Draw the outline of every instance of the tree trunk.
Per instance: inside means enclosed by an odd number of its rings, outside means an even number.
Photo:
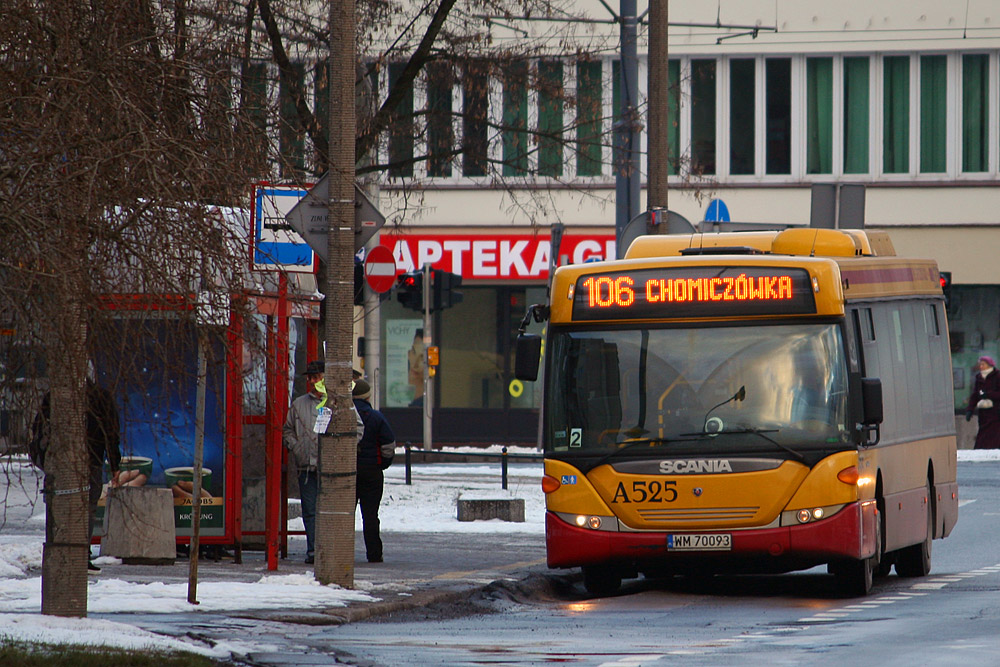
[[[51,317],[52,336],[47,346],[50,386],[49,417],[51,428],[51,438],[45,461],[46,538],[43,549],[41,613],[49,615],[85,617],[87,613],[87,566],[89,555],[89,456],[85,442],[86,376],[86,325],[79,284],[71,280],[60,280],[56,291],[59,316]]]
[[[355,142],[355,0],[333,0],[330,11],[330,106],[329,253],[326,310],[326,363],[325,382],[328,394],[328,405],[335,410],[327,436],[320,437],[319,486],[316,527],[316,578],[323,584],[333,583],[346,588],[353,588],[356,490],[357,435],[350,389],[352,377]]]

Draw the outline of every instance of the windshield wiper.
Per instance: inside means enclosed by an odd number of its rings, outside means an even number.
[[[598,460],[591,468],[595,468],[605,463],[616,456],[624,452],[644,445],[646,446],[654,444],[663,445],[674,441],[666,438],[644,438],[642,439],[625,441],[624,445],[607,453]]]
[[[804,455],[766,435],[768,433],[778,432],[780,429],[763,429],[747,427],[733,429],[729,429],[719,432],[722,433],[745,434],[754,434],[768,441],[778,447],[790,453],[795,456],[801,461],[805,460]]]

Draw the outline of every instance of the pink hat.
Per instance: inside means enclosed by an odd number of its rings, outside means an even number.
[[[993,358],[985,355],[980,357],[978,361],[982,362],[986,362],[989,366],[995,368],[996,364]]]

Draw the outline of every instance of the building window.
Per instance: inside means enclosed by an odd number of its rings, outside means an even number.
[[[766,91],[766,173],[787,175],[791,173],[791,60],[786,58],[770,58],[765,61]]]
[[[452,127],[452,99],[454,80],[452,68],[449,64],[438,63],[427,66],[427,129],[429,157],[427,171],[429,177],[448,177],[452,175],[452,154],[454,143],[454,135]]]
[[[577,168],[577,176],[600,176],[602,169],[601,155],[602,155],[601,123],[602,113],[602,62],[577,62],[576,136]]]
[[[668,62],[667,132],[668,170],[668,175],[675,175],[679,173],[680,121],[680,101],[681,97],[680,68],[680,61],[675,59]]]
[[[529,145],[527,130],[527,77],[528,67],[525,61],[509,62],[504,69],[503,85],[502,146],[503,176],[521,176],[527,174]]]
[[[462,170],[463,176],[484,176],[487,170],[488,156],[488,132],[489,68],[485,62],[474,62],[466,65],[463,78]]]
[[[303,174],[305,166],[304,155],[305,133],[298,112],[291,86],[282,78],[279,85],[280,105],[279,142],[281,157],[280,171],[284,178],[298,178]],[[305,68],[302,63],[291,63],[292,76],[300,95],[304,94]]]
[[[413,121],[413,95],[411,87],[404,94],[395,107],[390,125],[389,138],[389,160],[388,175],[395,178],[412,177],[413,173],[414,142]],[[405,68],[405,63],[392,63],[389,67],[389,77],[390,91]]]
[[[947,101],[947,57],[943,55],[933,55],[920,57],[920,172],[925,173],[938,173],[946,171]]]
[[[883,172],[888,173],[905,173],[909,171],[909,95],[910,83],[909,68],[910,58],[906,56],[888,56],[883,59]]]
[[[691,65],[691,102],[692,114],[691,130],[692,134],[691,147],[691,169],[693,174],[712,175],[716,174],[716,62],[712,60],[692,60]]]
[[[869,167],[869,120],[870,114],[869,57],[844,57],[843,62],[844,92],[844,109],[843,114],[844,130],[844,172],[852,174],[868,173]]]
[[[314,68],[314,93],[313,98],[314,104],[313,113],[321,136],[325,138],[329,147],[330,95],[328,84],[328,63],[324,60]],[[326,164],[322,162],[322,156],[318,156],[318,150],[316,160],[320,171],[326,171]]]
[[[755,170],[755,140],[756,136],[755,121],[756,116],[755,79],[756,64],[754,59],[732,59],[730,63],[730,173],[736,175],[754,174]]]
[[[988,170],[989,151],[988,147],[989,89],[989,57],[984,54],[969,54],[962,57],[962,172],[983,172]]]
[[[261,133],[265,133],[267,126],[268,101],[267,92],[268,87],[267,74],[267,65],[262,63],[253,63],[247,66],[245,81],[245,109],[253,124]]]
[[[538,129],[539,133],[538,148],[538,172],[540,176],[557,177],[562,175],[563,155],[563,65],[561,61],[542,60],[538,64]]]
[[[828,174],[832,172],[832,164],[833,130],[832,126],[833,62],[832,58],[810,58],[806,60],[807,88],[807,174]]]

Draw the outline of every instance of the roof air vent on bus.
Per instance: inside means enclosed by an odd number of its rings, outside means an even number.
[[[765,253],[759,249],[747,246],[718,246],[716,247],[690,247],[684,248],[679,251],[681,255],[759,255]]]

